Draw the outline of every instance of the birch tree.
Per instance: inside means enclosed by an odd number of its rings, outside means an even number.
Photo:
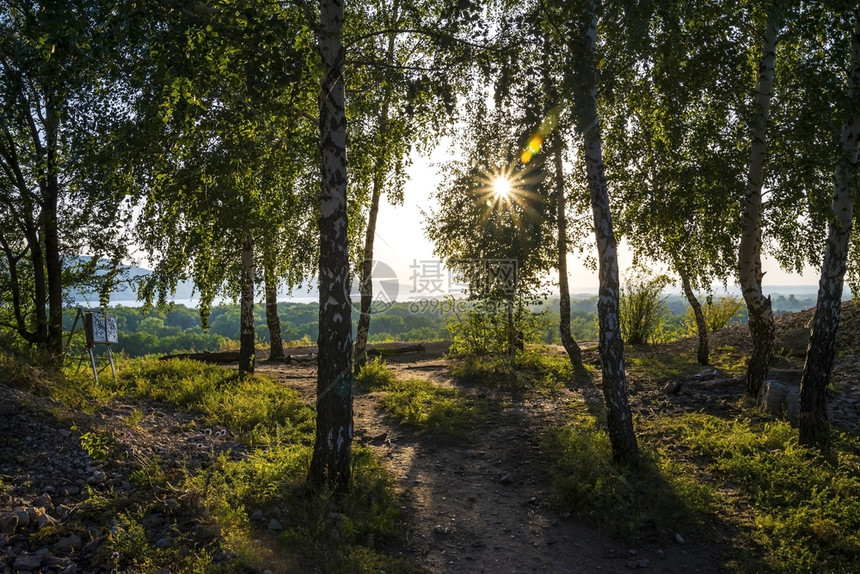
[[[598,255],[599,290],[598,297],[599,349],[602,366],[602,384],[607,413],[607,425],[614,458],[618,461],[634,462],[638,457],[638,446],[634,432],[627,390],[623,343],[620,330],[619,311],[620,289],[617,244],[614,234],[607,183],[604,171],[600,125],[597,104],[597,60],[598,5],[593,1],[585,1],[565,5],[570,28],[568,48],[573,67],[570,83],[575,95],[575,113],[578,131],[582,138],[583,153],[591,202]]]
[[[752,340],[752,353],[747,366],[745,392],[748,397],[757,397],[767,375],[775,334],[774,318],[770,298],[764,296],[762,289],[762,225],[764,220],[762,187],[764,182],[767,153],[769,113],[774,84],[774,69],[778,37],[782,19],[781,7],[776,3],[768,7],[762,35],[761,51],[758,60],[758,72],[753,113],[750,124],[751,140],[748,175],[742,214],[742,232],[739,245],[738,266],[738,277],[748,311],[748,323]]]
[[[0,216],[5,221],[0,228],[0,245],[5,264],[0,265],[0,275],[9,290],[2,294],[3,305],[10,304],[9,321],[2,326],[12,329],[21,339],[49,353],[56,364],[62,360],[63,342],[62,309],[68,268],[76,256],[88,252],[97,260],[86,270],[92,272],[100,254],[117,261],[122,257],[121,227],[123,222],[123,201],[128,190],[121,167],[114,163],[101,146],[113,145],[123,114],[117,99],[128,95],[122,82],[112,82],[114,50],[118,47],[109,30],[118,17],[107,4],[93,0],[62,2],[24,2],[9,0],[0,3]]]
[[[816,308],[812,324],[812,329],[801,381],[800,398],[800,442],[805,445],[827,446],[829,438],[829,428],[827,420],[827,393],[835,351],[836,334],[839,323],[843,286],[847,263],[857,190],[856,173],[860,135],[860,55],[860,8],[855,8],[853,14],[855,26],[852,36],[851,68],[849,75],[849,88],[844,107],[846,116],[839,142],[841,151],[833,178],[832,215],[830,219],[827,246],[821,270]]]
[[[340,491],[348,489],[351,482],[351,448],[353,435],[352,388],[352,348],[347,201],[346,115],[345,110],[344,66],[346,51],[343,44],[344,4],[337,0],[319,0],[319,17],[318,46],[322,65],[320,82],[319,115],[321,155],[319,292],[320,298],[319,319],[316,434],[307,483],[314,487],[327,486]]]
[[[619,201],[615,203],[619,231],[634,250],[635,257],[665,264],[679,277],[683,293],[694,312],[699,339],[697,358],[702,365],[709,362],[707,327],[696,291],[708,291],[716,280],[726,284],[736,266],[738,220],[736,213],[743,194],[744,159],[737,142],[744,134],[737,103],[741,101],[738,86],[746,59],[745,47],[732,31],[740,22],[739,6],[691,6],[668,2],[653,6],[651,13],[640,14],[639,33],[631,33],[629,26],[608,27],[607,44],[612,47],[607,67],[614,81],[614,95],[603,100],[607,121],[607,169]]]

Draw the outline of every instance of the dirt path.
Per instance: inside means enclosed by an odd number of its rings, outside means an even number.
[[[540,448],[542,433],[551,425],[558,424],[558,409],[567,401],[580,400],[579,394],[569,391],[557,399],[528,400],[524,402],[493,401],[488,423],[470,431],[465,438],[452,440],[416,433],[413,429],[400,425],[380,409],[377,392],[355,396],[356,444],[370,446],[394,476],[405,508],[406,543],[387,551],[407,557],[422,570],[429,573],[506,573],[549,572],[553,573],[622,572],[642,567],[654,572],[722,572],[718,546],[689,540],[680,545],[675,539],[627,547],[570,517],[560,516],[552,509],[548,460]],[[438,348],[428,348],[428,352],[392,358],[388,364],[401,378],[422,377],[444,384],[454,384],[448,374],[449,367]],[[259,364],[260,370],[299,390],[309,402],[315,397],[315,369],[310,366]]]

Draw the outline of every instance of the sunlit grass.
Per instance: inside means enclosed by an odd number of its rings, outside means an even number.
[[[547,447],[554,459],[555,493],[560,508],[624,537],[656,536],[660,540],[670,539],[673,529],[688,528],[688,533],[710,539],[729,532],[723,542],[732,551],[726,562],[734,572],[852,572],[860,561],[860,442],[856,436],[836,434],[831,460],[797,445],[797,430],[785,422],[757,422],[749,419],[727,420],[705,414],[680,414],[636,421],[643,461],[638,469],[614,467],[607,434],[581,406],[573,410],[566,425],[547,433]],[[722,522],[730,528],[713,528]]]

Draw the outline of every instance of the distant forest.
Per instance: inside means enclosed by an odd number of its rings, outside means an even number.
[[[113,349],[131,356],[172,353],[182,351],[212,351],[238,348],[240,305],[222,305],[213,307],[207,331],[202,330],[198,309],[175,304],[172,308],[154,309],[144,315],[138,307],[112,306],[107,312],[116,316],[119,330],[119,342]],[[399,302],[372,316],[369,341],[373,343],[396,341],[410,342],[450,339],[449,322],[457,320],[457,315],[443,306]],[[294,346],[315,345],[318,334],[318,303],[280,302],[278,306],[283,341]],[[577,341],[597,340],[596,296],[575,298],[571,303],[571,330]],[[665,339],[695,335],[690,329],[686,300],[677,295],[670,295],[663,300],[665,308],[663,331]],[[547,344],[559,343],[558,319],[559,299],[549,299],[531,309],[539,315],[532,341]],[[815,305],[814,299],[780,294],[773,297],[774,310],[779,314],[811,308]],[[265,347],[270,343],[263,305],[255,307],[255,322],[258,347]],[[64,316],[64,329],[72,329],[76,311],[68,308]],[[742,307],[734,322],[746,321],[746,307]],[[357,324],[357,312],[354,312],[353,324]]]

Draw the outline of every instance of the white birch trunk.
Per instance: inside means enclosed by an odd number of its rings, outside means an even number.
[[[586,38],[577,45],[582,53],[572,54],[580,67],[581,127],[588,184],[590,192],[599,262],[599,291],[598,308],[599,330],[599,349],[602,366],[602,383],[607,412],[607,425],[614,458],[618,461],[634,461],[638,456],[638,447],[633,427],[627,391],[623,343],[620,330],[619,309],[620,290],[616,240],[613,231],[609,198],[602,157],[601,137],[596,96],[596,42],[597,26],[596,3],[592,1],[588,3]]]
[[[852,42],[852,64],[849,100],[852,104],[852,114],[843,126],[840,140],[841,154],[834,173],[834,190],[832,203],[833,215],[830,222],[827,247],[821,271],[816,309],[802,377],[800,392],[800,440],[802,444],[826,446],[829,438],[829,426],[827,418],[827,388],[829,384],[835,351],[835,343],[841,307],[841,301],[847,262],[856,193],[856,177],[858,153],[858,142],[860,138],[860,118],[857,99],[860,94],[860,9],[855,9],[855,29]]]
[[[255,361],[255,343],[256,335],[254,325],[254,243],[252,235],[249,233],[244,241],[242,251],[242,283],[240,309],[240,348],[239,371],[240,376],[254,373]]]
[[[774,339],[774,322],[770,299],[763,296],[762,289],[761,246],[763,209],[762,192],[767,145],[767,127],[769,119],[769,110],[773,87],[774,67],[779,21],[777,14],[772,9],[769,14],[763,38],[756,93],[755,113],[752,124],[750,159],[742,222],[743,227],[739,249],[739,280],[748,310],[748,323],[752,338],[753,348],[746,375],[746,395],[756,398],[768,373],[768,364]]]
[[[322,63],[320,105],[321,173],[319,289],[320,300],[319,319],[316,436],[307,482],[312,487],[327,486],[337,491],[348,490],[351,480],[351,444],[353,435],[352,388],[352,350],[350,288],[346,198],[347,184],[345,92],[343,79],[345,52],[342,40],[344,20],[344,5],[342,0],[320,0],[320,23],[319,47]]]

